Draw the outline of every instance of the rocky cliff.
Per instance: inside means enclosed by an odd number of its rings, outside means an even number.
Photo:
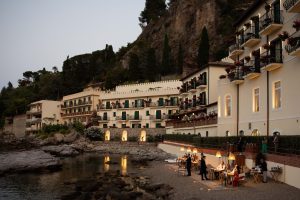
[[[179,45],[182,46],[184,54],[184,72],[186,73],[194,68],[197,68],[197,58],[199,41],[203,27],[206,26],[209,35],[210,43],[210,60],[220,59],[221,57],[226,55],[227,47],[234,39],[233,35],[235,31],[232,24],[253,2],[255,0],[246,0],[242,1],[238,0],[173,0],[166,13],[166,14],[156,21],[151,23],[146,26],[141,34],[134,43],[130,50],[123,56],[123,66],[127,68],[128,60],[128,56],[130,52],[140,53],[145,48],[151,47],[156,50],[157,61],[161,61],[165,33],[167,34],[169,39],[169,44],[172,50],[172,55],[175,61],[178,53]]]

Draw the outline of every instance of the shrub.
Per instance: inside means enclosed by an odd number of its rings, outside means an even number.
[[[83,134],[84,132],[84,128],[85,128],[83,124],[79,122],[74,122],[72,125],[72,126],[78,133]]]
[[[85,136],[91,140],[96,141],[103,141],[104,135],[103,133],[99,128],[95,127],[90,127],[84,130],[84,132]]]
[[[121,141],[121,137],[119,136],[115,136],[111,138],[111,141]]]
[[[67,131],[68,129],[69,128],[65,125],[56,124],[54,125],[44,125],[42,129],[42,132],[49,134],[49,133],[60,132]]]

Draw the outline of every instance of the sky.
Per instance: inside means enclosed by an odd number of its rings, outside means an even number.
[[[6,85],[10,80],[16,88],[17,80],[22,78],[22,72],[39,70],[44,67],[50,71],[54,65],[61,71],[63,62],[67,57],[90,52],[105,48],[105,44],[111,44],[116,52],[122,46],[126,46],[128,42],[133,42],[141,32],[139,24],[138,18],[145,5],[145,0],[41,0],[0,0],[0,88]]]

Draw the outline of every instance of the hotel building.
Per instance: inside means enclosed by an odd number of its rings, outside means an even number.
[[[34,102],[29,105],[29,111],[26,112],[26,135],[30,134],[35,133],[40,130],[43,126],[45,123],[46,125],[53,124],[57,124],[61,123],[61,119],[60,112],[61,102],[59,101],[42,100],[40,101]]]
[[[97,107],[98,115],[100,118],[99,122],[100,124],[100,128],[161,128],[165,127],[165,124],[170,115],[178,111],[178,96],[179,92],[178,88],[181,86],[181,81],[176,80],[165,81],[125,85],[117,86],[114,91],[104,91],[100,93],[99,103]]]
[[[227,78],[221,79],[218,86],[218,136],[235,135],[261,135],[272,136],[274,132],[284,135],[298,135],[300,132],[300,109],[299,105],[300,99],[300,94],[299,90],[300,82],[300,0],[277,0],[273,1],[256,1],[236,23],[236,43],[229,48],[229,57],[235,60],[235,66],[226,69],[227,73]]]
[[[166,130],[167,134],[197,134],[203,136],[217,136],[217,103],[218,99],[217,88],[219,77],[224,74],[225,68],[233,66],[233,65],[227,62],[210,62],[204,67],[188,75],[181,79],[182,83],[180,87],[179,104],[179,111],[177,115],[173,116],[173,118],[167,122]]]
[[[100,93],[100,89],[99,85],[92,85],[92,84],[87,87],[81,92],[69,95],[63,97],[61,109],[62,115],[61,113],[63,123],[68,124],[73,123],[77,121],[82,123],[85,124],[89,122],[90,118],[92,115],[93,111],[96,111],[97,107],[97,105]]]

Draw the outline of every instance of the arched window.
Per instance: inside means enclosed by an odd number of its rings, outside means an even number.
[[[230,117],[232,113],[232,100],[230,95],[226,95],[225,98],[225,117]]]

